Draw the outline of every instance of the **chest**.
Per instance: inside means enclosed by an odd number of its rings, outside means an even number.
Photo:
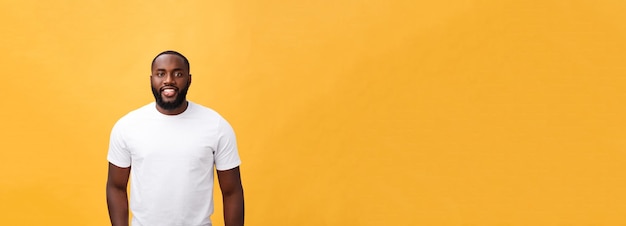
[[[158,162],[165,163],[170,162],[195,165],[202,165],[213,164],[213,154],[217,147],[216,136],[216,132],[211,126],[192,122],[183,123],[179,122],[161,121],[157,121],[137,125],[126,134],[125,141],[128,148],[131,154],[132,161],[136,164],[144,162]]]

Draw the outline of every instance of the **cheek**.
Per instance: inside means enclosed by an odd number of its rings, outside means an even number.
[[[155,78],[151,78],[151,82],[152,86],[153,86],[157,87],[160,83],[160,82],[159,80]]]
[[[187,79],[179,79],[181,80],[177,80],[177,83],[180,89],[181,88],[188,87],[190,84],[191,80]]]

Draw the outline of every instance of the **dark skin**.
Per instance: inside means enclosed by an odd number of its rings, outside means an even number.
[[[182,58],[176,55],[170,54],[165,54],[160,56],[156,59],[152,69],[151,81],[152,87],[160,91],[164,101],[173,101],[179,95],[179,91],[187,87],[191,84],[191,76]],[[130,167],[126,168],[119,167],[109,163],[106,193],[110,219],[113,226],[129,226],[129,215],[127,186],[130,174]],[[225,226],[243,226],[244,222],[244,200],[239,167],[223,171],[217,170],[218,181],[223,196],[224,216]],[[181,106],[171,109],[163,109],[157,103],[157,110],[163,114],[170,115],[176,115],[183,112],[187,109],[188,103],[186,99]],[[162,89],[175,89],[174,96],[168,96],[163,94]]]
[[[180,91],[190,86],[191,82],[191,75],[187,69],[183,59],[176,55],[170,54],[165,54],[160,56],[156,59],[152,68],[152,74],[150,77],[152,87],[159,90],[160,94],[164,101],[168,102],[172,102],[180,95]],[[188,102],[185,100],[180,106],[173,109],[165,109],[157,104],[156,107],[159,112],[166,115],[176,115],[185,111],[188,106]],[[175,90],[174,96],[169,97],[164,94],[163,91],[169,88]]]
[[[240,171],[239,167],[235,167],[235,168],[228,170],[223,171],[217,170],[217,174],[219,183],[223,198],[224,218],[225,226],[244,226],[244,198],[240,175]]]
[[[130,167],[126,168],[122,168],[109,163],[108,174],[108,178],[106,186],[106,193],[109,215],[112,226],[129,226],[129,211],[128,204],[127,185],[130,173]]]

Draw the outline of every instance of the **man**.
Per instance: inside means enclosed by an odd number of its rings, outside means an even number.
[[[129,219],[127,184],[130,176],[130,208],[133,214],[132,226],[212,226],[210,216],[213,211],[213,165],[216,169],[223,197],[225,226],[242,226],[244,221],[244,200],[239,168],[240,162],[234,133],[231,126],[215,111],[187,100],[186,95],[191,82],[190,66],[186,57],[176,51],[166,51],[157,55],[152,62],[150,80],[155,101],[129,113],[120,119],[114,126],[111,133],[108,155],[109,166],[106,193],[110,219],[113,226],[127,226]]]

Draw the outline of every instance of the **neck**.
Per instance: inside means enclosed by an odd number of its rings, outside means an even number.
[[[177,115],[182,113],[187,109],[188,105],[188,101],[186,99],[179,107],[172,109],[164,109],[160,106],[157,103],[156,106],[157,110],[161,113],[167,115]]]

